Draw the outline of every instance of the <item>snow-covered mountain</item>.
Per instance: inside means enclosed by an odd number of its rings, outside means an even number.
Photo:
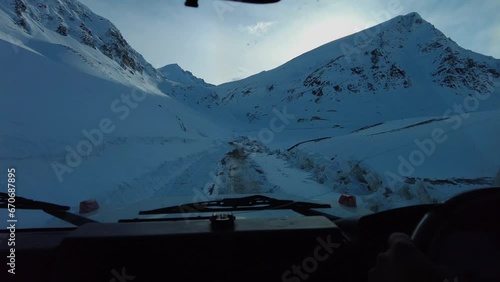
[[[239,132],[278,150],[277,155],[292,166],[311,173],[313,179],[336,192],[354,194],[362,197],[366,208],[377,210],[418,203],[426,203],[443,200],[464,190],[491,185],[500,165],[500,96],[498,92],[500,73],[500,60],[463,49],[415,12],[392,19],[371,28],[324,45],[300,56],[272,70],[260,73],[246,79],[221,85],[216,88],[223,107],[227,107],[242,121],[249,125]]]
[[[76,205],[81,199],[96,198],[102,203],[131,203],[149,197],[164,186],[186,166],[209,152],[217,149],[217,145],[231,133],[217,124],[207,116],[173,97],[174,90],[179,91],[173,82],[168,81],[125,41],[116,27],[107,20],[93,13],[85,6],[74,0],[0,0],[0,77],[1,81],[0,100],[0,164],[2,168],[15,167],[18,172],[19,195],[47,201]],[[37,213],[29,216],[35,220],[39,217]],[[26,219],[27,226],[33,221]]]
[[[131,47],[123,37],[118,29],[108,20],[95,14],[88,8],[77,1],[44,0],[42,1],[20,0],[2,0],[0,3],[11,18],[22,30],[28,34],[35,36],[48,31],[55,32],[63,37],[54,36],[50,33],[44,36],[50,37],[52,42],[60,42],[68,47],[72,47],[61,42],[67,37],[98,51],[119,64],[122,68],[132,72],[144,73],[153,76],[157,75],[154,68],[136,51]],[[98,63],[95,61],[89,63]]]
[[[227,83],[218,87],[218,93],[224,104],[241,113],[240,118],[256,123],[260,120],[266,120],[273,107],[286,104],[289,111],[297,115],[296,123],[290,127],[334,126],[352,129],[369,120],[374,123],[396,118],[441,115],[447,106],[476,91],[480,93],[488,93],[494,82],[500,75],[500,61],[491,57],[484,56],[462,48],[422,18],[416,12],[398,17],[371,28],[324,45],[298,57],[275,69],[239,81]],[[483,109],[498,109],[499,94],[486,105],[482,105]]]
[[[158,85],[161,90],[165,92],[169,92],[172,96],[192,107],[204,112],[209,111],[212,116],[216,115],[218,120],[227,120],[227,117],[231,115],[224,109],[218,109],[218,112],[210,111],[214,105],[216,107],[220,105],[220,98],[216,92],[214,85],[207,83],[202,79],[195,76],[190,72],[182,69],[178,64],[170,64],[158,69],[159,73],[164,77],[164,82]]]
[[[465,190],[491,185],[494,174],[498,171],[500,157],[500,97],[495,90],[499,87],[500,61],[463,49],[415,13],[398,17],[359,33],[334,41],[302,55],[275,69],[239,81],[213,86],[175,64],[156,70],[129,45],[114,25],[75,0],[0,0],[0,148],[1,168],[16,167],[23,196],[75,206],[83,199],[96,198],[108,210],[124,211],[118,204],[140,206],[153,199],[160,205],[164,197],[183,196],[188,199],[200,200],[232,194],[278,193],[331,203],[335,214],[347,216],[405,205],[439,201]],[[337,202],[340,192],[358,195],[358,208],[341,207]],[[27,226],[44,221],[39,213],[32,213],[22,222]]]
[[[177,64],[170,64],[165,66],[158,69],[159,72],[167,79],[171,81],[186,85],[196,85],[204,87],[210,87],[214,85],[207,83],[202,79],[195,76],[190,72],[183,69]]]

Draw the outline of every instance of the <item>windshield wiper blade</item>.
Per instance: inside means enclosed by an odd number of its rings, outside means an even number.
[[[13,208],[17,209],[34,210],[41,210],[48,214],[49,214],[66,222],[79,226],[89,223],[97,222],[93,220],[79,215],[68,212],[70,208],[69,206],[64,206],[47,202],[33,200],[22,197],[15,196],[13,204],[8,202],[9,198],[8,194],[0,191],[0,209],[4,208],[6,209]]]
[[[202,220],[210,220],[212,216],[195,216],[193,217],[183,217],[163,218],[140,218],[126,219],[122,219],[118,220],[118,223],[126,223],[147,222],[170,222],[181,221]]]
[[[21,209],[44,210],[62,210],[66,211],[71,208],[68,206],[64,206],[46,202],[32,200],[21,197],[16,196],[14,205],[16,209]],[[8,208],[8,202],[9,197],[8,193],[0,192],[0,208]]]
[[[237,198],[227,198],[220,200],[199,202],[167,207],[139,212],[140,215],[162,214],[193,213],[215,212],[238,211],[253,211],[273,209],[286,209],[293,210],[300,213],[304,211],[316,208],[331,208],[330,204],[321,204],[309,202],[304,202],[289,200],[281,200],[259,195]]]

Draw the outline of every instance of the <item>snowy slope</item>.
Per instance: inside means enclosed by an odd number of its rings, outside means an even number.
[[[442,201],[469,189],[492,186],[494,181],[494,177],[500,167],[500,135],[498,131],[500,127],[500,111],[495,111],[471,113],[465,117],[458,116],[442,117],[425,117],[390,121],[348,134],[300,144],[287,151],[284,156],[288,161],[313,173],[316,180],[333,188],[336,192],[356,194],[362,197],[365,202],[370,202],[370,208],[376,210],[421,203],[429,203]]]
[[[206,83],[204,80],[195,76],[190,72],[182,69],[178,64],[170,64],[158,69],[164,80],[157,84],[159,89],[196,110],[210,117],[213,121],[230,128],[237,128],[241,127],[241,123],[234,120],[234,115],[231,108],[221,107],[221,100],[214,85]]]
[[[46,42],[54,44],[60,44],[79,56],[88,64],[97,68],[101,67],[102,59],[96,54],[101,54],[116,62],[122,70],[130,74],[147,75],[154,77],[160,77],[155,69],[137,52],[128,44],[119,31],[110,21],[93,13],[90,9],[77,1],[69,0],[46,0],[42,1],[32,0],[0,0],[0,7],[6,14],[3,20],[12,22],[22,31],[26,34]]]
[[[228,131],[211,122],[209,118],[170,96],[168,82],[162,80],[161,75],[126,44],[116,46],[112,34],[114,26],[75,1],[2,1],[0,5],[0,75],[2,79],[0,97],[0,164],[2,168],[15,167],[18,173],[18,195],[75,206],[83,199],[96,198],[102,203],[130,203],[149,197],[166,185],[184,165],[195,162],[199,157],[212,151],[225,138],[230,136]],[[90,30],[96,46],[86,44],[80,36],[82,22]],[[54,23],[62,15],[68,27],[66,35],[58,33]],[[118,48],[109,54],[102,53],[107,43]]]
[[[216,88],[223,104],[231,109],[239,120],[249,124],[236,132],[264,143],[291,166],[311,173],[314,180],[338,193],[354,194],[363,199],[365,207],[374,211],[412,204],[442,201],[465,190],[492,185],[494,176],[500,167],[499,135],[500,83],[500,60],[463,49],[416,13],[398,17],[359,33],[334,41],[302,55],[275,69],[242,80],[221,85]],[[425,142],[432,139],[434,129],[445,136],[447,140],[433,145]]]
[[[334,133],[345,133],[352,129],[366,125],[365,121],[380,122],[387,120],[424,116],[442,115],[444,110],[457,102],[461,102],[465,96],[475,92],[490,93],[494,80],[500,77],[500,61],[463,49],[415,13],[400,16],[372,28],[329,43],[300,56],[277,68],[242,80],[221,85],[216,90],[224,103],[238,113],[241,120],[249,121],[258,127],[268,123],[274,107],[281,109],[285,104],[289,112],[297,117],[287,128],[301,128],[330,127]],[[484,110],[494,110],[500,106],[499,95],[494,95],[487,105],[482,105]]]

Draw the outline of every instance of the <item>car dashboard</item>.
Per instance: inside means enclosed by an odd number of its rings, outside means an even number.
[[[0,274],[1,281],[25,281],[212,281],[365,281],[368,270],[372,267],[377,253],[385,248],[386,237],[392,230],[411,232],[429,206],[417,206],[356,218],[333,220],[323,216],[310,216],[283,218],[237,218],[231,222],[205,219],[193,220],[105,223],[89,223],[77,228],[23,230],[17,232],[16,245],[16,274],[12,275],[5,271]],[[9,249],[2,238],[0,252],[3,259],[8,255]],[[401,230],[403,220],[409,230]],[[6,238],[9,233],[3,231],[0,235]]]

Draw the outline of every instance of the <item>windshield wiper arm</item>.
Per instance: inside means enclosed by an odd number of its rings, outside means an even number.
[[[48,214],[49,214],[66,222],[79,226],[97,221],[78,215],[68,212],[70,208],[69,206],[64,206],[46,202],[38,201],[16,196],[13,203],[8,202],[9,197],[8,193],[0,192],[0,209],[4,208],[7,209],[13,208],[17,209],[34,210],[41,210]]]
[[[64,206],[46,202],[32,200],[21,197],[16,196],[14,205],[16,209],[21,209],[44,210],[68,210],[71,208],[68,206]],[[0,208],[8,208],[8,201],[9,195],[6,193],[0,192]]]
[[[192,213],[215,212],[238,211],[244,211],[276,209],[289,209],[301,213],[308,210],[316,208],[330,208],[330,204],[322,204],[289,200],[281,200],[259,195],[237,198],[227,198],[220,200],[199,202],[167,207],[139,212],[140,215],[163,214]]]

